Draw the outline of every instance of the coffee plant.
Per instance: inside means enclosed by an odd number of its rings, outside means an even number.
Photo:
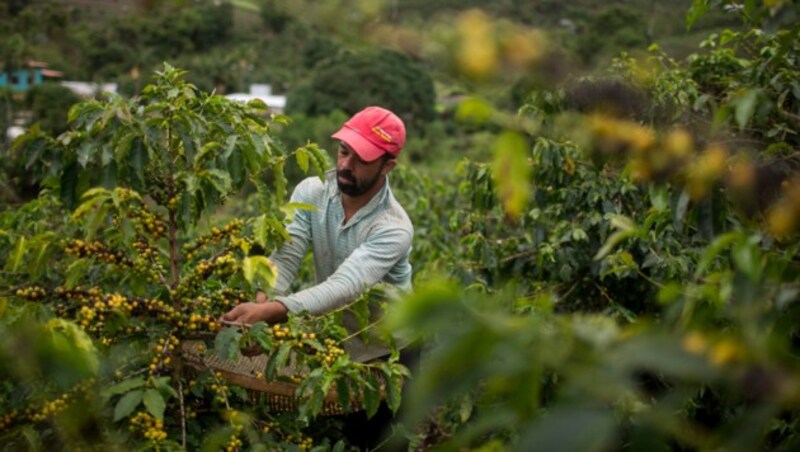
[[[39,198],[18,210],[4,212],[1,226],[4,259],[0,398],[3,406],[0,439],[13,447],[131,447],[160,450],[210,448],[240,449],[311,448],[316,444],[331,445],[322,427],[336,422],[311,423],[331,395],[343,411],[362,406],[371,417],[383,400],[396,411],[405,368],[396,363],[397,355],[379,364],[353,363],[343,349],[343,343],[355,336],[340,326],[341,310],[319,318],[293,314],[285,325],[224,325],[218,318],[236,304],[254,299],[256,290],[271,291],[277,270],[266,256],[290,238],[284,226],[295,210],[311,207],[287,202],[284,167],[291,158],[301,170],[323,176],[328,157],[313,143],[287,153],[270,139],[275,122],[286,124],[289,118],[267,114],[267,106],[259,101],[241,104],[201,92],[183,79],[184,72],[166,65],[140,96],[127,100],[115,96],[76,104],[69,112],[71,129],[54,138],[34,127],[13,145],[24,159],[30,172],[41,175],[45,187]],[[239,350],[268,354],[266,367],[249,378],[293,384],[299,409],[283,415],[264,396],[229,383],[217,369],[188,362],[187,348],[231,360],[240,358]],[[254,187],[258,214],[217,224],[211,214],[246,187]],[[349,307],[364,328],[356,334],[375,333],[378,324],[370,318],[368,304],[388,301],[373,290]]]
[[[385,363],[354,363],[344,350],[354,334],[391,337],[371,315],[370,302],[394,307],[385,320],[390,330],[412,330],[425,339],[424,358],[402,405],[412,448],[527,450],[795,450],[800,446],[798,364],[800,187],[796,154],[799,104],[797,1],[694,0],[686,20],[689,27],[714,8],[741,19],[742,29],[715,32],[690,56],[678,60],[653,45],[646,56],[619,55],[605,70],[550,86],[544,80],[517,114],[504,113],[477,95],[462,102],[453,115],[491,147],[490,162],[462,160],[449,175],[433,178],[401,166],[390,175],[393,189],[415,224],[415,291],[397,303],[386,288],[375,288],[347,308],[362,326],[355,334],[340,327],[344,309],[319,317],[292,315],[284,324],[227,325],[216,320],[235,303],[250,300],[257,288],[269,292],[275,273],[266,256],[288,238],[284,225],[294,210],[309,207],[286,202],[285,166],[291,159],[302,172],[323,172],[326,159],[313,143],[286,153],[272,137],[273,127],[289,118],[264,115],[264,104],[235,104],[199,92],[168,66],[138,98],[86,102],[71,109],[71,130],[53,138],[34,128],[14,145],[18,160],[44,188],[38,199],[0,213],[0,252],[4,260],[0,301],[0,441],[14,449],[52,446],[171,449],[345,449],[340,421],[323,416],[327,406],[360,407],[372,416],[383,402],[396,411],[406,373],[395,352]],[[443,67],[484,94],[519,71],[535,71],[551,60],[541,35],[494,21],[478,11],[462,13],[452,33],[444,33],[446,45],[423,46]],[[187,351],[224,360],[262,352],[266,363],[248,379],[290,385],[296,406],[281,414],[264,395],[238,386],[224,370],[194,366]],[[247,214],[226,216],[236,200]]]
[[[793,449],[798,446],[797,287],[797,183],[795,142],[797,127],[797,25],[786,20],[797,15],[796,3],[695,1],[689,23],[710,8],[723,6],[742,17],[750,31],[724,31],[707,39],[698,53],[678,62],[654,48],[646,62],[623,55],[606,72],[534,93],[514,123],[474,99],[462,104],[463,116],[506,128],[496,139],[492,164],[462,162],[453,183],[438,183],[407,173],[401,181],[408,205],[445,215],[413,214],[417,229],[434,233],[415,244],[444,278],[427,276],[394,319],[395,325],[417,328],[432,344],[410,395],[412,423],[427,420],[428,441],[453,449],[477,447],[526,450]]]

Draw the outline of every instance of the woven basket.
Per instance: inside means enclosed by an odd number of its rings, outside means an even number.
[[[284,412],[297,410],[299,403],[299,399],[295,394],[298,385],[282,381],[267,381],[262,378],[257,378],[258,373],[263,373],[270,355],[263,354],[252,357],[241,356],[238,360],[229,360],[207,352],[205,344],[201,341],[184,341],[182,345],[182,354],[186,364],[198,371],[209,369],[220,374],[225,381],[246,389],[254,402],[263,402],[274,412]],[[362,410],[361,398],[354,398],[349,407],[343,407],[339,402],[335,391],[329,391],[323,403],[323,407],[320,414],[324,416],[339,415]],[[308,370],[296,370],[292,362],[287,367],[278,371],[281,376],[302,375]],[[381,396],[384,396],[385,381],[383,373],[375,373],[381,388]]]

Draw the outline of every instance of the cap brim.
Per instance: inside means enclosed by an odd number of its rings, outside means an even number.
[[[381,157],[386,151],[372,143],[357,132],[345,126],[331,136],[334,138],[343,141],[353,149],[364,162],[371,162]]]

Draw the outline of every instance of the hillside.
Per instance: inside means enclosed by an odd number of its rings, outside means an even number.
[[[116,79],[126,85],[130,70],[135,66],[145,74],[165,60],[208,74],[199,82],[207,89],[242,89],[241,84],[253,81],[270,82],[279,86],[305,77],[308,72],[296,54],[310,42],[321,39],[335,41],[340,38],[329,33],[337,28],[329,23],[308,23],[309,9],[325,9],[305,2],[284,2],[276,0],[241,0],[226,2],[172,0],[161,2],[146,0],[29,0],[13,2],[6,7],[9,13],[0,30],[0,36],[22,35],[26,42],[24,49],[15,50],[33,59],[48,61],[53,69],[65,71],[68,78]],[[450,0],[435,2],[413,0],[395,1],[384,3],[373,21],[417,27],[433,21],[450,21],[462,11],[472,8],[481,8],[493,17],[547,30],[584,66],[591,67],[624,50],[642,49],[654,42],[664,43],[667,51],[677,51],[681,56],[693,48],[698,36],[722,25],[737,25],[732,20],[721,15],[709,15],[690,32],[686,30],[684,16],[692,0],[681,0],[667,4],[649,0],[604,1],[588,0],[561,2],[552,0],[480,2],[473,0]],[[349,20],[334,10],[326,22]],[[243,70],[236,67],[241,60],[252,68]],[[268,61],[272,69],[263,66]]]

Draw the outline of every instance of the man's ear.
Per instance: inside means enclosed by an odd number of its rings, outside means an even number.
[[[382,174],[385,176],[395,168],[397,164],[397,160],[395,159],[388,159],[384,164],[382,170]]]

